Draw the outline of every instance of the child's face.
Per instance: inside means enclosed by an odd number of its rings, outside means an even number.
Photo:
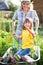
[[[30,28],[31,25],[30,22],[29,23],[28,21],[24,23],[24,27],[26,28]]]

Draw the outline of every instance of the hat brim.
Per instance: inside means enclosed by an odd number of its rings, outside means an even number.
[[[27,2],[31,3],[31,1],[27,0],[21,0],[21,2]]]

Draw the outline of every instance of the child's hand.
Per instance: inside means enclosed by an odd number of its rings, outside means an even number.
[[[18,34],[17,36],[15,33],[14,38],[17,38],[18,40]]]
[[[17,36],[15,33],[14,38],[21,39],[22,37],[18,35]]]

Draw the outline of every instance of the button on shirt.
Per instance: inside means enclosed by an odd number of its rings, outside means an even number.
[[[37,19],[39,22],[39,19],[35,10],[27,12],[27,14],[25,15],[22,10],[23,9],[21,9],[17,10],[14,14],[13,19],[16,20],[17,18],[18,22],[16,32],[17,35],[21,35],[21,32],[23,28],[23,23],[26,17],[29,17],[33,19],[32,23],[33,21],[34,23]]]

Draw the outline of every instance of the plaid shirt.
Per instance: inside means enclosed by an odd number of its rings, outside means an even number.
[[[18,22],[16,33],[19,35],[21,35],[21,32],[23,27],[23,23],[26,17],[31,17],[32,18],[32,22],[35,22],[37,19],[39,22],[39,19],[35,10],[31,11],[30,11],[25,15],[21,9],[17,10],[14,14],[13,19],[16,20],[17,18]],[[18,32],[19,32],[19,33],[18,34]]]

